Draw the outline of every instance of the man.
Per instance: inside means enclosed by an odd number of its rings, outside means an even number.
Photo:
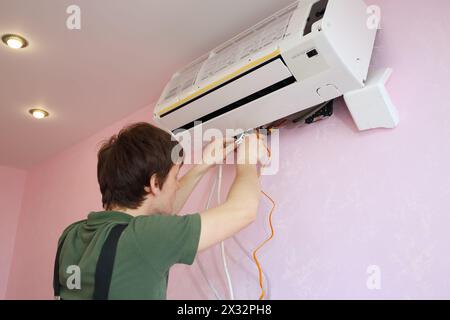
[[[192,264],[198,251],[202,251],[228,238],[251,223],[256,217],[260,196],[260,187],[256,164],[257,150],[251,147],[259,144],[260,140],[254,134],[247,136],[237,150],[236,176],[225,201],[218,206],[199,213],[181,216],[177,215],[195,187],[206,172],[236,148],[234,139],[219,139],[207,145],[203,151],[203,163],[194,165],[180,180],[178,176],[182,162],[172,159],[172,150],[180,145],[172,140],[170,134],[149,124],[138,123],[125,128],[102,145],[98,153],[97,174],[101,192],[104,211],[90,213],[86,219],[72,224],[64,231],[59,240],[54,283],[56,294],[65,299],[165,299],[170,267],[177,263]],[[78,284],[66,285],[73,282],[73,265],[80,271]],[[222,155],[217,152],[218,148],[223,149]]]

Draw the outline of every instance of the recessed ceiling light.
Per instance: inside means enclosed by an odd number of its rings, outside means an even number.
[[[19,35],[13,34],[6,34],[2,36],[2,41],[9,47],[15,49],[19,49],[24,48],[28,46],[28,43],[26,39]]]
[[[41,119],[45,118],[49,116],[49,113],[46,111],[42,109],[34,108],[35,109],[30,109],[29,112],[33,117],[37,119]]]

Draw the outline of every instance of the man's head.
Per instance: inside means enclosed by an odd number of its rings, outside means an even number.
[[[135,209],[147,206],[143,211],[150,208],[162,214],[171,214],[176,191],[178,187],[177,175],[181,165],[181,161],[172,162],[172,151],[175,147],[182,152],[181,148],[176,141],[172,140],[170,134],[158,128],[147,123],[136,123],[121,130],[118,135],[114,135],[107,141],[103,143],[98,153],[97,177],[102,195],[102,202],[105,210],[116,210]]]

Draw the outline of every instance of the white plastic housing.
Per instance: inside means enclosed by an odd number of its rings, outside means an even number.
[[[392,69],[388,69],[378,70],[372,74],[370,74],[367,82],[364,88],[349,92],[344,95],[344,99],[359,130],[366,130],[376,128],[393,128],[397,126],[399,122],[399,118],[397,110],[393,104],[389,95],[386,90],[385,85],[392,73]]]
[[[197,121],[202,121],[203,129],[215,128],[224,131],[228,129],[240,129],[245,130],[259,127],[290,115],[344,95],[358,128],[393,127],[398,123],[395,108],[390,101],[381,81],[375,76],[366,82],[377,29],[368,27],[367,5],[361,0],[301,0],[280,11],[198,59],[174,75],[165,88],[154,110],[154,119],[169,131],[187,130],[193,132]],[[313,13],[326,5],[325,13],[316,22]],[[371,108],[363,107],[370,104]]]

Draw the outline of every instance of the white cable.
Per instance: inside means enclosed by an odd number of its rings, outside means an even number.
[[[199,257],[197,257],[197,262],[199,266],[201,273],[203,277],[206,281],[209,287],[214,294],[217,300],[223,300],[223,299],[219,294],[217,290],[207,276],[203,265]],[[214,180],[213,185],[210,191],[207,202],[206,206],[206,210],[208,210],[209,209],[213,194],[217,184],[217,175]]]
[[[252,257],[251,253],[248,252],[243,245],[237,238],[236,236],[232,236],[233,240],[237,243],[239,247],[245,254],[252,263],[254,263],[253,257]],[[262,270],[263,276],[265,280],[266,286],[266,293],[267,291],[266,299],[269,300],[270,300],[271,292],[271,288],[269,279],[267,275],[263,269]]]
[[[231,279],[230,273],[228,267],[225,250],[224,240],[221,243],[221,252],[224,269],[226,275],[228,286],[230,298],[232,300],[234,300],[234,292]],[[221,194],[222,174],[223,168],[221,164],[220,164],[218,168],[218,175],[217,196],[217,205],[220,205],[221,201]]]
[[[204,269],[203,265],[200,260],[201,259],[197,258],[197,262],[199,266],[201,273],[204,279],[207,281],[208,285],[213,292],[217,300],[223,300],[214,286],[206,275],[206,273]]]
[[[197,262],[199,266],[202,275],[208,284],[209,287],[219,301],[224,299],[220,295],[215,287],[209,279],[206,274],[203,264],[201,262],[200,258],[197,257]],[[206,206],[206,210],[208,210],[210,206],[214,192],[217,186],[218,178],[217,174],[214,179],[212,187],[209,193]],[[242,252],[246,255],[249,260],[253,263],[253,259],[251,254],[247,251],[242,243],[238,240],[236,236],[232,236],[233,240],[237,243]],[[267,299],[270,299],[271,293],[271,288],[269,279],[265,271],[262,270],[266,285]],[[219,198],[220,200],[220,195]]]
[[[217,176],[215,176],[212,187],[208,196],[208,198],[206,206],[206,210],[208,210],[210,206],[212,198],[213,195],[215,190],[216,190],[217,184],[217,180],[218,182]]]
[[[232,236],[233,240],[237,243],[239,247],[245,254],[252,263],[253,263],[253,258],[251,254],[246,250],[242,244],[237,238],[236,236]],[[265,280],[266,283],[267,299],[270,299],[270,283],[266,273],[262,269],[263,276],[266,281]],[[242,143],[244,138],[246,137],[244,136],[252,131],[253,130],[248,130],[250,131],[245,132],[240,135],[236,141],[237,146],[238,145]]]

